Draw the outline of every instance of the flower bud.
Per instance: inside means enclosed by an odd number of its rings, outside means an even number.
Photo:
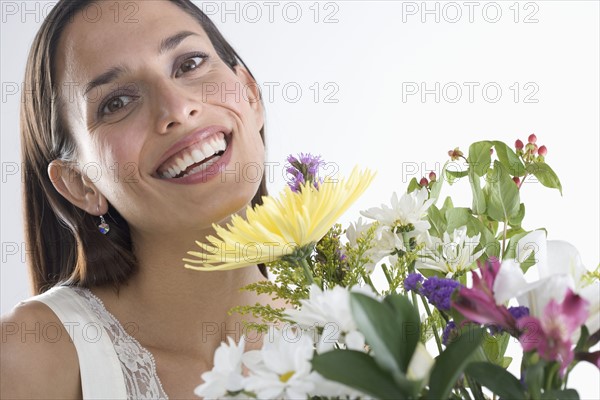
[[[519,150],[523,149],[524,145],[522,141],[519,139],[518,138],[515,142],[515,147],[518,151]]]
[[[542,156],[546,156],[547,152],[547,149],[545,145],[542,145],[538,150],[538,154]]]
[[[519,177],[517,176],[515,176],[511,179],[518,185],[520,185],[520,181],[521,182]]]
[[[437,177],[434,171],[431,171],[429,174],[429,179],[431,182],[435,182],[437,178]]]
[[[422,187],[428,186],[428,180],[425,177],[421,178],[421,179],[419,183]]]
[[[459,158],[463,156],[462,150],[461,152],[458,147],[453,150],[449,150],[448,153],[448,154],[451,158],[452,161],[458,160]]]
[[[537,138],[535,134],[531,134],[528,138],[528,142],[533,144],[536,143],[537,139]]]

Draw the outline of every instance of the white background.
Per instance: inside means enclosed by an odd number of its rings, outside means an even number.
[[[196,2],[208,13],[254,73],[262,88],[267,111],[268,161],[281,164],[288,153],[308,152],[320,154],[346,175],[356,163],[379,171],[371,187],[343,219],[344,224],[358,217],[358,211],[388,201],[393,191],[402,192],[413,175],[418,179],[433,169],[438,170],[447,158],[447,151],[457,146],[466,151],[470,143],[483,139],[501,140],[511,144],[533,132],[548,149],[547,161],[562,179],[563,195],[534,183],[524,183],[521,196],[527,207],[524,228],[547,227],[550,239],[566,239],[577,246],[588,269],[596,268],[599,258],[599,3],[595,1],[477,2],[402,2],[398,1],[274,2],[218,2]],[[27,52],[37,29],[54,2],[2,2],[1,73],[2,88],[1,133],[2,178],[1,211],[2,256],[0,313],[4,313],[29,294],[21,216],[20,175],[11,173],[19,163],[18,111],[21,91],[14,88],[22,82]],[[584,398],[600,398],[597,369],[580,365],[570,380]],[[447,193],[456,197],[455,205],[470,206],[467,182],[460,182]],[[421,94],[407,95],[404,87],[423,84],[430,92],[422,101]],[[269,186],[274,193],[285,183],[279,166]],[[462,96],[457,98],[456,86],[462,88]],[[435,84],[440,86],[436,103]],[[474,87],[472,99],[467,84]]]

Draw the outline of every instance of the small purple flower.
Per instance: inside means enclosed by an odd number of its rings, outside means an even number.
[[[417,273],[410,273],[404,281],[404,289],[407,291],[413,291],[419,294],[419,290],[418,286],[423,282],[423,277],[421,274]]]
[[[520,318],[529,316],[529,309],[524,306],[517,306],[515,307],[508,307],[508,311],[515,321],[519,320]],[[503,333],[505,331],[500,326],[493,324],[488,326],[490,334],[494,335],[499,333]]]
[[[291,155],[287,157],[288,164],[286,171],[289,176],[288,183],[292,191],[296,192],[300,191],[301,187],[306,182],[311,182],[317,190],[322,182],[322,178],[319,178],[319,170],[325,163],[320,156],[314,156],[308,153],[300,153],[297,158]]]
[[[450,321],[446,326],[443,332],[442,339],[442,343],[447,346],[450,336],[456,329],[456,325],[454,321]]]
[[[517,306],[515,307],[509,307],[508,310],[511,315],[516,319],[514,320],[518,320],[523,317],[528,316],[529,316],[529,311],[528,307],[522,306]]]
[[[450,311],[451,297],[455,289],[462,286],[456,281],[449,279],[440,278],[433,276],[425,281],[422,286],[421,292],[428,300],[432,304],[440,310]]]

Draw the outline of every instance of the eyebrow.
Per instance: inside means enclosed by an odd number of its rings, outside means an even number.
[[[93,89],[100,86],[110,83],[129,70],[126,66],[119,65],[110,68],[105,72],[95,78],[85,86],[84,95],[85,95]],[[168,51],[172,50],[178,46],[184,39],[190,36],[199,36],[198,34],[190,31],[182,31],[162,40],[158,50],[158,54],[161,55]]]

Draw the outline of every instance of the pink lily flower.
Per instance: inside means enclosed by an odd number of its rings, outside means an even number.
[[[493,324],[515,334],[517,326],[515,319],[504,305],[497,305],[494,297],[493,288],[496,277],[500,268],[500,263],[496,258],[492,257],[486,261],[485,265],[479,265],[481,272],[481,276],[472,271],[473,287],[469,288],[463,287],[459,290],[458,295],[452,303],[452,307],[469,320],[482,324]]]
[[[523,332],[519,339],[524,351],[536,350],[543,359],[550,361],[560,361],[560,373],[562,377],[567,367],[573,360],[574,356],[572,338],[574,332],[587,320],[589,303],[569,288],[564,299],[560,304],[553,299],[546,305],[543,315],[539,318],[528,316],[517,320],[517,327]]]

